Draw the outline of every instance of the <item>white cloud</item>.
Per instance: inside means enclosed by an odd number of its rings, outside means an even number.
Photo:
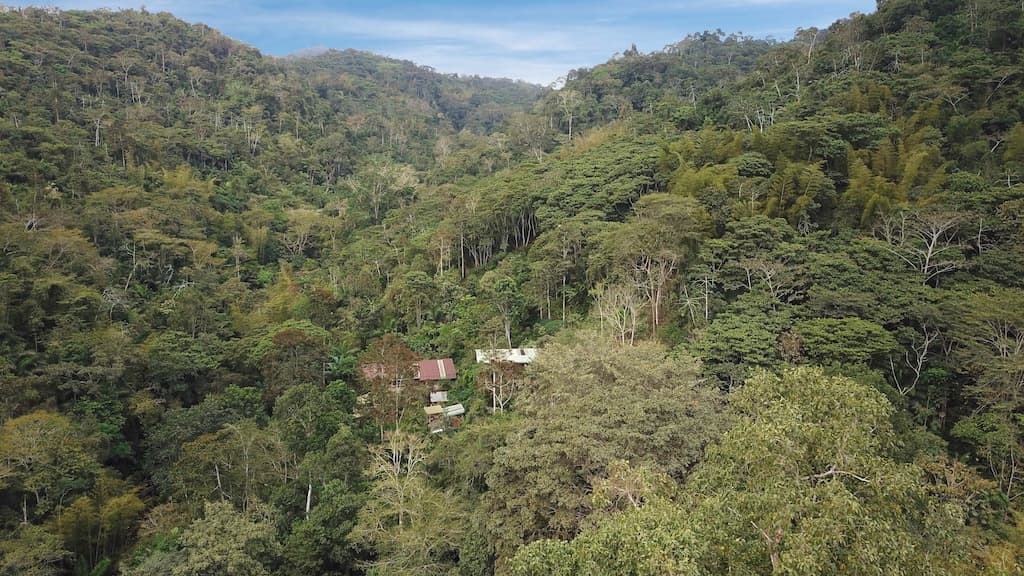
[[[258,13],[240,17],[241,23],[251,26],[264,26],[285,27],[325,34],[332,34],[402,42],[423,41],[442,41],[487,47],[505,52],[557,52],[596,48],[601,46],[600,38],[616,33],[613,29],[599,25],[564,25],[526,21],[515,21],[499,26],[473,21],[450,22],[446,21],[378,18],[368,18],[336,11],[300,12],[284,13]]]

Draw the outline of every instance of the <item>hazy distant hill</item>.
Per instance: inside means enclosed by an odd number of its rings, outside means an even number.
[[[313,46],[298,50],[287,55],[283,58],[290,58],[294,59],[315,57],[323,54],[331,50],[329,47],[323,46]]]
[[[205,26],[185,23],[166,13],[61,11],[25,9],[0,12],[2,111],[9,124],[6,140],[28,156],[17,178],[40,177],[85,194],[105,182],[69,182],[69,178],[98,178],[94,175],[73,175],[69,158],[41,158],[36,137],[74,143],[76,166],[159,162],[173,165],[175,157],[201,169],[226,168],[261,155],[279,157],[297,153],[310,160],[302,168],[308,181],[325,182],[351,172],[360,158],[380,151],[423,167],[429,163],[437,137],[467,129],[486,134],[512,112],[529,110],[543,89],[512,81],[465,79],[435,73],[426,68],[357,51],[329,51],[298,60],[270,58]],[[35,138],[27,133],[42,130]]]

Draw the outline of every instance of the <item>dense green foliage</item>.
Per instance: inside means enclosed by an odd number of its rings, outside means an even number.
[[[572,71],[559,91],[508,81],[440,75],[426,68],[354,51],[280,60],[164,13],[0,9],[0,575],[111,574],[1018,574],[1024,572],[1024,466],[1024,5],[1012,0],[885,0],[876,9],[778,43],[705,31],[650,55],[630,50],[597,67]],[[451,356],[460,370],[449,397],[468,408],[461,430],[430,435],[411,361]],[[540,357],[524,372],[474,364],[473,348],[540,347]]]

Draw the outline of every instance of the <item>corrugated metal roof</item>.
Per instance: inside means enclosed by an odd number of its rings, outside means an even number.
[[[483,350],[479,349],[475,350],[476,356],[477,363],[489,363],[496,360],[521,364],[529,364],[535,360],[538,352],[537,348],[514,348],[512,349],[495,349]]]
[[[457,372],[454,362],[451,358],[445,358],[443,359],[437,359],[423,360],[415,362],[415,379],[423,381],[456,380]],[[359,367],[366,380],[372,380],[385,375],[385,367],[380,364],[365,364]]]
[[[460,403],[454,405],[443,408],[444,415],[447,417],[459,416],[465,414],[465,407]]]
[[[422,381],[451,380],[456,379],[457,373],[453,360],[450,358],[438,359],[422,360],[417,363],[418,373],[416,378]]]

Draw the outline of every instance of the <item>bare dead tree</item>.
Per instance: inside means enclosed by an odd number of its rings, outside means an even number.
[[[904,212],[884,217],[875,231],[875,236],[887,242],[889,251],[921,274],[923,284],[927,284],[939,276],[953,271],[961,267],[963,263],[962,247],[959,236],[959,229],[962,218],[957,213],[940,211],[922,211]]]
[[[912,377],[908,382],[902,378],[893,359],[889,359],[892,378],[897,390],[904,397],[913,391],[920,380],[924,365],[930,356],[932,346],[940,336],[939,330],[930,327],[926,322],[921,329],[920,339],[915,338],[909,349],[903,352],[903,366],[910,370]]]
[[[486,392],[490,393],[492,398],[492,413],[503,412],[516,395],[522,388],[525,381],[525,372],[523,366],[511,362],[496,360],[491,360],[485,369],[479,373],[478,380],[481,388]]]
[[[635,340],[639,318],[643,305],[644,299],[632,283],[618,283],[598,288],[595,297],[595,310],[601,322],[602,333],[606,323],[613,329],[620,343],[632,345]]]

